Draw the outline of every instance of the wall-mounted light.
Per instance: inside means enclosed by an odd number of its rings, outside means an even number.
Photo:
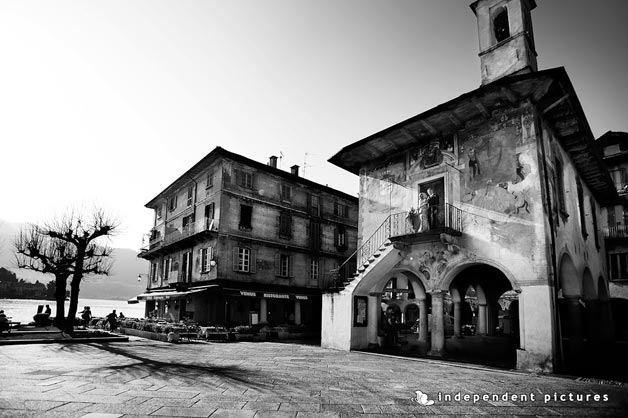
[[[137,281],[140,282],[141,282],[141,281],[144,275],[148,280],[149,275],[148,274],[144,274],[140,273],[139,275],[138,273]]]

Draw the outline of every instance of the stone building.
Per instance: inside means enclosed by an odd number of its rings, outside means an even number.
[[[606,248],[609,284],[609,290],[614,318],[624,318],[628,316],[628,132],[615,132],[609,131],[596,140],[603,153],[603,159],[615,186],[619,198],[604,208],[603,224]],[[628,341],[628,325],[623,321],[615,321],[615,335],[617,340]]]
[[[321,292],[327,285],[324,272],[333,269],[355,250],[357,231],[357,198],[299,176],[298,166],[293,166],[289,172],[277,168],[277,157],[271,157],[267,165],[217,147],[145,205],[156,213],[148,247],[139,256],[151,262],[147,292],[137,297],[147,301],[146,308],[147,315],[176,320],[187,318],[200,322],[225,325],[268,323],[306,324],[318,329],[320,325]]]
[[[576,367],[592,344],[612,339],[612,321],[608,295],[608,278],[604,264],[605,244],[598,216],[616,194],[575,91],[563,67],[538,71],[530,11],[536,7],[534,0],[479,0],[470,5],[477,19],[480,51],[481,87],[343,148],[329,161],[360,177],[357,272],[345,278],[342,286],[323,295],[322,346],[345,350],[387,348],[392,351],[494,363],[527,370],[549,371]]]

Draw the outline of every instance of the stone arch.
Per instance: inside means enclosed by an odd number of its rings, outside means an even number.
[[[595,285],[593,277],[589,268],[587,266],[583,272],[582,281],[582,295],[585,300],[593,300],[597,299],[598,291],[597,286]]]
[[[407,268],[396,268],[391,270],[383,276],[376,277],[374,276],[360,282],[356,287],[353,293],[358,295],[362,292],[382,292],[390,279],[401,274],[405,276],[408,280],[409,285],[411,285],[417,299],[425,299],[427,289],[427,280],[423,273]]]
[[[510,33],[508,11],[506,7],[502,6],[496,9],[493,15],[492,22],[493,20],[493,29],[496,42],[500,42],[510,37]]]
[[[601,302],[605,302],[609,301],[609,293],[606,281],[604,279],[601,275],[598,279],[597,286],[597,294],[598,298]]]
[[[510,283],[512,289],[519,292],[521,288],[517,282],[514,275],[504,266],[494,260],[477,257],[472,261],[461,262],[447,266],[441,275],[441,279],[438,283],[434,285],[434,289],[437,290],[448,291],[453,281],[463,270],[476,265],[487,265],[500,271]]]
[[[571,257],[565,252],[560,259],[559,270],[559,284],[564,296],[570,296],[575,297],[581,295],[580,283],[578,279],[579,276]]]

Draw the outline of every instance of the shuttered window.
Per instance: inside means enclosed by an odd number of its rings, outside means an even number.
[[[235,247],[233,250],[233,270],[238,272],[251,273],[256,273],[256,251],[249,248],[241,247]]]
[[[280,277],[284,277],[288,278],[293,276],[293,256],[286,254],[277,254],[275,259],[276,275]]]
[[[279,218],[279,236],[286,238],[290,238],[292,235],[292,218],[290,212],[281,212]]]

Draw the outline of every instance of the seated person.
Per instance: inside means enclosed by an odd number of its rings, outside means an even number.
[[[1,333],[5,330],[9,331],[9,323],[8,319],[3,310],[0,310],[0,333]]]

